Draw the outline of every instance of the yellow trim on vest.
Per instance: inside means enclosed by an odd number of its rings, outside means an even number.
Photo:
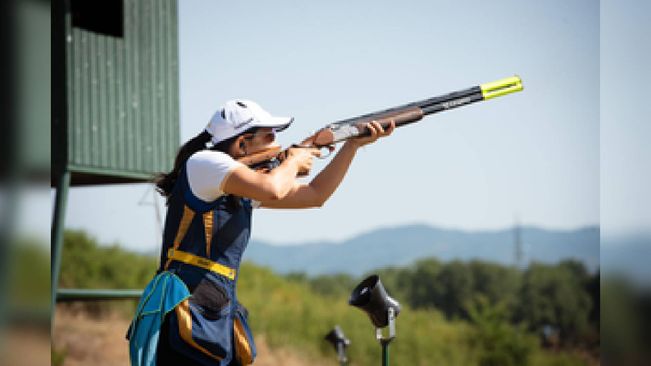
[[[523,86],[520,77],[516,76],[506,78],[492,82],[481,84],[480,86],[482,93],[483,99],[486,100],[500,96],[523,90]]]
[[[173,245],[173,249],[177,249],[180,246],[181,242],[188,230],[193,218],[194,218],[195,212],[190,209],[187,205],[184,205],[183,211],[183,215],[180,222],[174,241]],[[168,259],[165,265],[165,269],[167,269],[171,263],[171,259]]]
[[[213,211],[209,211],[203,214],[203,220],[205,233],[206,243],[206,256],[209,257],[211,256],[211,244],[213,229]]]
[[[168,261],[175,260],[187,264],[199,267],[221,275],[231,280],[234,280],[236,275],[236,270],[205,258],[194,255],[193,254],[170,248],[167,253]]]
[[[245,330],[239,318],[234,318],[234,341],[236,349],[235,355],[241,365],[249,365],[253,363],[253,356],[250,345],[247,338]]]
[[[218,361],[222,361],[222,357],[213,354],[209,351],[194,341],[192,337],[192,317],[189,308],[189,303],[188,298],[178,305],[175,309],[178,321],[179,332],[182,339],[191,346],[197,349],[208,356]]]

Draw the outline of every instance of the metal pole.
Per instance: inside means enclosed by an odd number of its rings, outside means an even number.
[[[142,296],[143,290],[137,289],[122,289],[118,290],[112,289],[59,289],[56,294],[59,302],[74,301],[90,301],[95,300],[99,301],[104,300],[119,300],[138,299]]]
[[[390,340],[383,340],[381,341],[382,349],[382,365],[384,366],[388,366],[389,364],[389,355],[388,346],[390,342]]]
[[[395,320],[395,309],[390,307],[387,311],[388,315],[388,319],[389,333],[388,337],[384,337],[381,328],[376,328],[376,339],[380,342],[382,349],[382,366],[389,366],[389,355],[388,346],[390,342],[394,339],[396,335]]]
[[[67,196],[70,184],[70,171],[64,170],[60,175],[57,183],[53,222],[51,234],[52,249],[51,270],[51,304],[52,322],[54,319],[54,314],[56,306],[58,280],[60,268],[61,255],[63,244],[63,236],[65,216],[67,201]]]
[[[340,363],[340,366],[346,366],[347,360],[347,356],[346,358],[345,353],[344,342],[338,342],[337,345],[337,349],[338,359]]]
[[[67,168],[68,160],[68,104],[67,95],[68,91],[67,84],[67,54],[69,50],[67,43],[71,25],[70,0],[52,1],[52,139],[52,172],[53,184],[56,189],[56,193],[51,235],[51,319],[53,323],[55,313],[57,288],[60,269],[61,254],[63,243],[63,234],[68,191],[71,179],[71,174]]]

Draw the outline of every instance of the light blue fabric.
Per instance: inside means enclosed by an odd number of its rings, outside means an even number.
[[[182,301],[190,297],[190,293],[184,282],[173,273],[165,271],[160,273],[152,279],[144,291],[139,303],[129,331],[129,346],[131,366],[156,366],[156,354],[161,325],[166,314],[172,310]]]

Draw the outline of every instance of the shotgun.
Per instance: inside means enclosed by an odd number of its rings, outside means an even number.
[[[424,100],[410,103],[380,111],[338,121],[329,124],[319,130],[299,144],[294,144],[290,148],[303,147],[327,148],[332,152],[334,144],[356,137],[370,135],[370,131],[366,128],[366,124],[375,120],[385,128],[394,120],[396,127],[401,127],[421,120],[424,116],[456,108],[473,103],[490,99],[523,90],[522,80],[517,76],[507,78]],[[286,156],[286,150],[282,151],[280,147],[273,147],[244,157],[238,160],[254,169],[267,170],[271,169]]]

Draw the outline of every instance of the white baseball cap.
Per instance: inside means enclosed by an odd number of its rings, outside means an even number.
[[[293,121],[293,117],[275,117],[263,109],[255,102],[248,100],[239,99],[227,101],[221,108],[220,107],[212,117],[205,129],[212,137],[211,142],[215,144],[235,136],[253,127],[268,127],[272,128],[276,131],[281,131],[287,128]]]

